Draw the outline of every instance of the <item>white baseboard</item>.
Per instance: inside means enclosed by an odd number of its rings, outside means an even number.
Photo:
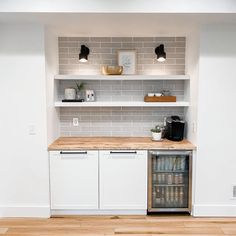
[[[196,217],[236,217],[236,205],[200,205],[197,204],[193,205],[193,210],[192,215]]]
[[[50,210],[50,206],[0,206],[0,217],[31,217],[48,218],[52,215],[145,215],[147,214],[146,210]],[[195,204],[193,206],[192,215],[195,217],[236,217],[236,205],[201,205]]]
[[[49,205],[47,206],[0,206],[0,217],[34,217],[45,218],[49,218],[50,216],[50,207]]]
[[[147,213],[147,211],[145,210],[51,210],[51,214],[52,216],[67,215],[146,215]]]

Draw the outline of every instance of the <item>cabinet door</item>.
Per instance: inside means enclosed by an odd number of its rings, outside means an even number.
[[[100,154],[100,209],[117,209],[126,210],[131,209],[140,210],[147,209],[147,151],[101,151]]]
[[[64,152],[50,152],[50,175],[51,197],[51,209],[98,209],[98,151],[66,151]]]

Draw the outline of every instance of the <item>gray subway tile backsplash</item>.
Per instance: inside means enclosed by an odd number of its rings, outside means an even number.
[[[101,74],[101,69],[102,65],[117,65],[117,51],[121,49],[135,49],[137,53],[137,69],[136,73],[140,75],[161,74],[167,74],[171,75],[178,74],[185,74],[185,45],[186,41],[185,37],[59,37],[58,41],[59,49],[59,74],[69,74],[94,75]],[[144,107],[79,107],[77,108],[60,108],[60,122],[61,136],[150,136],[150,129],[157,124],[162,124],[165,116],[174,115],[184,116],[184,108],[178,107],[160,107],[156,108]],[[184,81],[110,81],[100,81],[92,80],[86,81],[86,89],[94,89],[97,101],[143,101],[144,96],[149,92],[158,92],[164,89],[171,90],[171,94],[176,95],[179,101],[184,99]],[[165,50],[167,54],[167,60],[163,63],[157,63],[156,56],[154,50],[162,42],[165,46]],[[89,61],[85,64],[79,62],[78,55],[82,44],[86,45],[90,48]],[[64,89],[67,87],[75,87],[75,81],[59,81],[59,82],[59,100],[64,97]],[[79,127],[74,127],[71,120],[75,117],[79,117]]]
[[[153,69],[157,72],[161,71],[159,67],[160,63],[156,63],[154,49],[161,43],[165,44],[165,49],[167,53],[167,62],[169,58],[170,59],[181,59],[185,57],[185,45],[186,41],[185,37],[83,37],[59,37],[59,59],[61,60],[70,58],[74,58],[76,60],[66,66],[62,63],[59,63],[59,69],[60,74],[78,74],[83,72],[79,65],[83,64],[78,61],[78,56],[81,44],[86,44],[90,49],[89,61],[94,63],[87,63],[84,67],[88,73],[99,74],[101,73],[101,66],[105,64],[113,65],[117,64],[117,51],[120,49],[135,49],[137,52],[137,74],[152,74],[148,67],[140,69],[139,65],[149,65],[155,64],[156,68]],[[177,74],[185,74],[185,69],[184,64],[180,61],[174,61],[170,64],[183,65],[180,69],[176,69]],[[173,69],[168,70],[167,63],[160,64],[164,66],[164,68],[161,68],[163,74],[172,74],[174,73]],[[98,58],[103,59],[95,64],[99,66],[95,69],[91,67],[95,62]],[[141,58],[152,59],[150,60],[141,60]],[[71,65],[75,65],[72,68]]]
[[[61,135],[68,136],[136,136],[150,136],[150,129],[154,126],[158,124],[163,124],[164,117],[169,116],[174,114],[183,117],[184,115],[184,108],[148,108],[144,107],[132,108],[124,107],[126,108],[77,108],[79,109],[71,108],[61,108],[61,115],[60,119],[61,123]],[[79,118],[79,127],[73,127],[72,120],[75,116]]]

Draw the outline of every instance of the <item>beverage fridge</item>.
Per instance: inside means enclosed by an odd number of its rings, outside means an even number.
[[[192,162],[192,151],[149,151],[148,176],[148,212],[191,212],[191,190]]]

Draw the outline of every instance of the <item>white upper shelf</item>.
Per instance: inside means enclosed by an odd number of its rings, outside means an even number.
[[[182,101],[176,102],[148,102],[136,101],[138,102],[132,101],[128,102],[122,101],[113,101],[107,102],[103,101],[93,102],[63,102],[57,101],[59,102],[55,102],[55,107],[187,107],[189,106],[189,102]]]
[[[125,80],[133,81],[142,80],[188,80],[190,79],[189,75],[55,75],[54,79],[59,80]]]

